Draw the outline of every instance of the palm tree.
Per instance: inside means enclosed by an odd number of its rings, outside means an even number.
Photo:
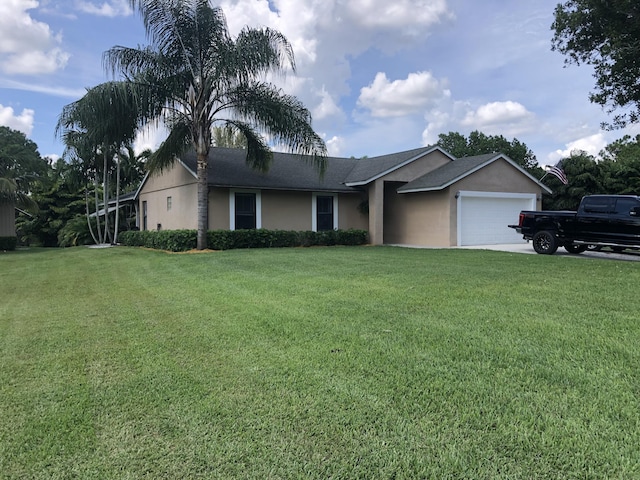
[[[311,127],[311,115],[298,99],[284,93],[266,80],[270,73],[282,73],[289,67],[296,71],[292,47],[282,34],[269,28],[257,29],[245,27],[235,39],[231,38],[223,11],[210,5],[210,0],[130,0],[131,6],[140,13],[151,45],[145,48],[113,47],[105,53],[104,62],[113,75],[120,73],[123,78],[120,82],[122,98],[135,98],[140,125],[162,120],[169,130],[169,135],[148,161],[148,168],[153,171],[169,167],[178,156],[189,148],[194,149],[197,157],[197,210],[198,222],[197,249],[206,249],[206,233],[208,226],[208,157],[212,141],[212,128],[217,125],[231,126],[246,138],[246,161],[252,168],[267,172],[272,158],[271,146],[260,133],[266,134],[272,144],[281,144],[310,161],[322,172],[325,164],[326,145]]]
[[[79,100],[64,107],[56,127],[56,134],[63,138],[69,154],[85,162],[87,170],[92,170],[95,174],[97,193],[98,173],[102,172],[103,202],[105,213],[104,236],[100,232],[100,226],[98,221],[99,242],[106,241],[110,237],[115,244],[117,237],[117,223],[112,237],[108,224],[109,174],[113,166],[113,160],[116,160],[117,175],[119,178],[119,161],[117,154],[123,146],[130,145],[136,135],[139,119],[136,107],[137,103],[132,91],[124,84],[116,82],[107,82],[91,89]],[[100,167],[97,156],[99,152],[102,158],[102,167]],[[117,179],[116,192],[119,192],[119,184]],[[98,202],[96,196],[96,212]]]
[[[130,144],[124,146],[121,150],[116,153],[117,170],[116,177],[116,187],[115,191],[116,197],[114,235],[113,242],[117,243],[118,234],[120,222],[119,218],[120,210],[121,173],[124,173],[126,186],[128,188],[139,185],[142,180],[143,176],[144,165],[143,160],[149,157],[152,151],[148,150],[144,150],[141,154],[136,155],[133,146]]]

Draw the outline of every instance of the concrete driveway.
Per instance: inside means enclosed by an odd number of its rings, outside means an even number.
[[[566,251],[563,247],[559,247],[554,256],[565,256],[585,258],[594,258],[627,261],[640,261],[640,251],[628,251],[624,253],[619,253],[596,251],[586,251],[580,254],[572,254]],[[536,254],[531,243],[506,244],[498,245],[486,245],[472,246],[456,247],[463,249],[477,249],[492,250],[528,254]]]

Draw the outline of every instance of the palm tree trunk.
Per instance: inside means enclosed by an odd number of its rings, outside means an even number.
[[[87,188],[85,188],[85,201],[86,215],[88,227],[92,238],[95,244],[98,244],[98,241],[93,230],[90,218],[89,205],[89,197]]]
[[[116,181],[116,205],[115,220],[114,233],[113,244],[117,244],[118,231],[119,227],[119,210],[120,206],[119,201],[120,179],[120,159],[118,155],[116,155],[117,168]]]
[[[109,223],[108,219],[109,215],[109,208],[108,203],[109,199],[108,188],[109,188],[108,181],[108,156],[106,146],[103,153],[103,202],[105,215],[104,228],[104,240],[106,244],[108,240],[110,244],[112,240],[111,232],[109,228]]]
[[[100,222],[99,207],[98,184],[99,186],[98,179],[98,170],[96,169],[94,180],[94,188],[96,220],[97,226],[98,238],[99,244],[103,244],[103,237]]]
[[[202,250],[207,248],[208,214],[208,166],[206,153],[197,152],[197,214],[198,218],[197,239],[197,249]]]

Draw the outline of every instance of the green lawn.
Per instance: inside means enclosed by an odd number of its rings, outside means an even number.
[[[32,250],[0,253],[0,478],[216,478],[417,479],[640,478],[640,263],[466,250],[421,250],[369,247],[251,250],[181,255],[121,247],[108,249]]]

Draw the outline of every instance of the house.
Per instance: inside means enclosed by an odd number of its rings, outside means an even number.
[[[0,198],[0,237],[16,237],[15,222],[15,204],[11,201],[4,201]]]
[[[508,243],[523,241],[508,225],[516,222],[521,209],[540,210],[542,192],[552,192],[504,154],[497,153],[457,159],[436,145],[372,158],[328,158],[326,172],[321,178],[314,167],[296,155],[275,152],[271,169],[265,174],[251,170],[245,163],[245,150],[212,147],[209,157],[209,229],[259,228],[289,230],[363,229],[368,230],[371,244],[395,244],[438,247]],[[197,229],[196,190],[196,156],[193,152],[181,158],[170,168],[158,174],[147,175],[138,192],[140,229]]]

